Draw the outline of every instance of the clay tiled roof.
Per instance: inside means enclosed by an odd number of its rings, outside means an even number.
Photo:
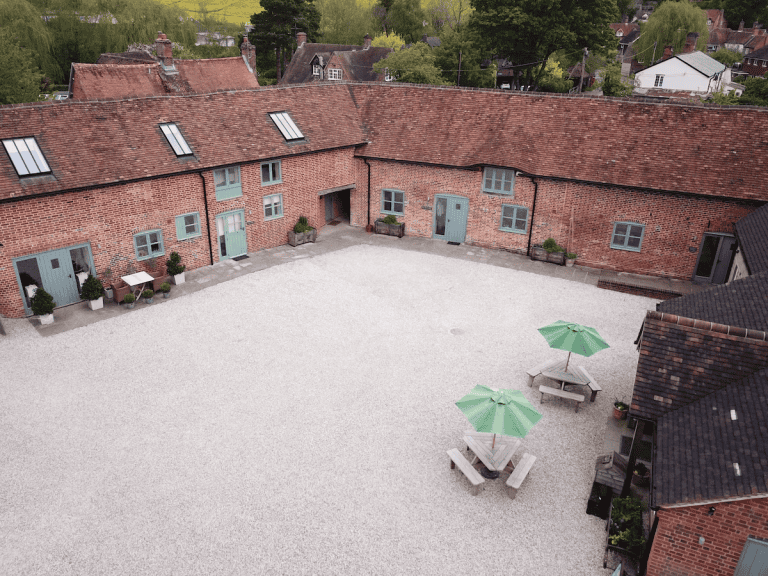
[[[347,52],[341,52],[336,55],[343,61],[345,69],[348,70],[352,80],[365,81],[367,82],[383,80],[384,75],[376,73],[373,69],[373,64],[386,58],[393,50],[389,48],[375,47],[363,51]]]
[[[99,64],[129,64],[154,63],[157,61],[150,53],[142,51],[129,51],[131,52],[115,53],[105,53],[101,54],[96,63]]]
[[[311,63],[316,54],[323,55],[325,64],[332,52],[342,52],[356,50],[362,50],[363,46],[349,45],[343,45],[312,43],[305,43],[298,47],[293,56],[280,81],[281,84],[298,84],[310,82],[314,80]]]
[[[737,222],[735,226],[739,243],[749,270],[751,274],[768,271],[768,203]]]
[[[745,329],[768,332],[768,270],[724,284],[714,286],[706,290],[664,301],[656,305],[657,311],[729,326],[737,326]]]
[[[630,100],[412,85],[398,84],[361,84],[349,85],[371,142],[357,153],[367,157],[469,167],[489,165],[512,168],[535,175],[659,190],[766,200],[764,176],[768,159],[754,138],[745,138],[744,134],[768,134],[768,109],[645,103]],[[632,145],[627,145],[627,135],[631,135]]]
[[[158,96],[172,94],[210,93],[219,90],[233,90],[255,88],[259,86],[256,78],[248,69],[242,57],[228,57],[228,58],[193,60],[174,60],[177,74],[168,74],[162,70],[160,65],[152,60],[146,64],[73,64],[73,76],[71,84],[73,99],[80,100],[111,99],[133,96]]]
[[[277,88],[187,96],[138,98],[101,102],[85,102],[71,101],[5,106],[0,107],[0,139],[34,135],[52,170],[51,175],[19,179],[7,155],[0,153],[0,201],[16,197],[116,183],[224,165],[292,155],[360,144],[365,140],[354,105],[346,86],[325,86]],[[268,112],[288,111],[306,139],[288,145],[269,117]],[[158,125],[166,122],[175,122],[192,150],[193,157],[176,158]]]
[[[747,497],[766,497],[768,493],[768,368],[712,393],[691,404],[660,417],[657,422],[657,448],[651,499],[651,506],[666,506],[714,502]]]
[[[687,318],[661,312],[649,311],[644,322],[638,364],[630,408],[631,415],[644,419],[655,420],[667,413],[688,405],[732,383],[742,379],[768,366],[768,333]]]

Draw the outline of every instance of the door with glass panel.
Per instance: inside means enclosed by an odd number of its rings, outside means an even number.
[[[735,255],[736,240],[733,236],[718,234],[704,234],[699,251],[699,255],[693,278],[695,283],[710,284],[721,284],[725,282]]]
[[[450,195],[435,195],[433,231],[433,237],[444,239],[450,242],[461,243],[465,241],[468,215],[468,206],[469,202],[467,198]]]
[[[245,228],[244,210],[240,210],[218,215],[216,219],[219,251],[219,255],[221,260],[233,258],[247,253],[247,242]]]

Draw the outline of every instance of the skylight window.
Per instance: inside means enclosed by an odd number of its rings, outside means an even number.
[[[6,151],[10,158],[18,175],[22,176],[42,174],[51,172],[51,170],[38,146],[34,137],[10,139],[2,141]]]
[[[191,155],[192,152],[175,123],[170,123],[166,124],[161,124],[160,126],[169,143],[172,147],[176,155],[179,156]]]
[[[287,112],[277,112],[268,114],[282,134],[286,141],[293,141],[303,139],[304,136]]]
[[[733,465],[734,471],[736,476],[741,476],[741,472],[740,467],[738,463],[733,463]]]
[[[737,414],[735,409],[731,409],[730,412],[731,419],[734,421],[737,420]]]

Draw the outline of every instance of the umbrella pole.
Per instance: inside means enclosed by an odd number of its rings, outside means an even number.
[[[571,353],[570,350],[569,352],[565,367],[565,371],[567,372],[568,365]]]
[[[494,434],[493,439],[492,446],[492,450],[493,450],[495,446],[495,442],[496,434]]]

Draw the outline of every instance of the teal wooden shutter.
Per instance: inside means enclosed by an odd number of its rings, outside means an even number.
[[[175,219],[177,239],[180,240],[186,238],[186,228],[184,220],[184,216],[176,216]]]

